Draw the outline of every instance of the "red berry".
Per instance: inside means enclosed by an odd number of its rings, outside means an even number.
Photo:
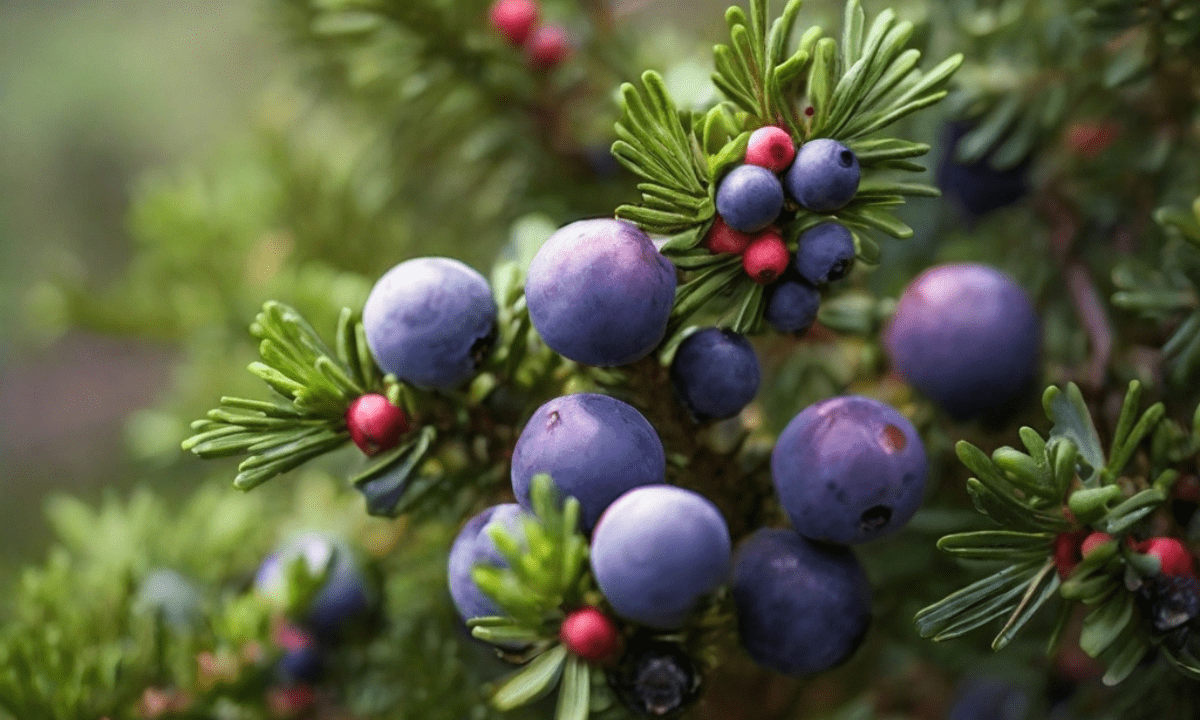
[[[1084,559],[1096,548],[1114,539],[1111,535],[1101,532],[1093,532],[1085,538],[1080,546],[1080,554]]]
[[[548,25],[537,28],[526,44],[526,50],[531,64],[537,68],[548,69],[558,65],[567,57],[571,50],[571,46],[566,31],[561,27],[554,25]]]
[[[1145,540],[1136,546],[1137,552],[1158,557],[1161,563],[1161,574],[1169,576],[1180,576],[1195,577],[1193,559],[1186,546],[1177,539],[1165,537],[1156,537]]]
[[[1095,123],[1081,122],[1070,125],[1067,129],[1066,141],[1069,148],[1077,154],[1088,159],[1096,157],[1109,147],[1119,134],[1121,127],[1115,123]]]
[[[348,408],[346,414],[346,423],[352,439],[364,454],[371,456],[396,446],[401,438],[410,428],[409,419],[402,409],[391,404],[386,397],[380,394],[366,394],[353,401]]]
[[[618,650],[621,644],[621,636],[614,621],[594,607],[589,606],[571,612],[562,623],[559,638],[570,652],[590,662],[600,662],[611,658]]]
[[[1081,544],[1090,535],[1088,530],[1079,530],[1072,532],[1060,533],[1055,539],[1053,546],[1053,555],[1056,568],[1061,578],[1065,579],[1070,575],[1081,560]]]
[[[496,0],[492,5],[489,12],[489,17],[492,27],[500,33],[514,45],[519,46],[525,43],[538,23],[540,14],[539,5],[533,0]]]
[[[790,256],[781,236],[775,228],[768,228],[757,235],[743,253],[743,266],[748,275],[756,282],[764,285],[775,281],[786,269],[790,260]]]
[[[796,148],[790,135],[784,129],[774,126],[767,126],[758,129],[751,134],[747,148],[745,159],[745,163],[764,167],[776,173],[780,173],[792,163],[796,153]]]
[[[727,225],[720,216],[716,216],[713,224],[703,242],[704,247],[714,253],[742,254],[746,249],[753,239],[753,235],[735,230]]]

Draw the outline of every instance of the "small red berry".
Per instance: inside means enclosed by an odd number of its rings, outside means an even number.
[[[1111,535],[1101,532],[1093,532],[1085,538],[1080,546],[1080,554],[1085,559],[1093,550],[1106,543],[1114,539]]]
[[[1120,133],[1120,126],[1115,123],[1091,122],[1081,122],[1070,125],[1067,129],[1066,141],[1069,148],[1077,154],[1088,159],[1096,157],[1103,152],[1110,146]]]
[[[768,228],[757,235],[743,253],[743,266],[748,275],[756,282],[764,285],[775,281],[786,269],[790,260],[790,256],[781,236],[775,228]]]
[[[1145,540],[1136,546],[1137,552],[1158,557],[1161,564],[1161,574],[1169,576],[1180,576],[1195,577],[1193,558],[1185,545],[1177,539],[1165,537],[1156,537]]]
[[[753,239],[753,235],[735,230],[727,225],[720,216],[716,216],[713,224],[703,242],[704,247],[714,253],[743,254]]]
[[[346,423],[352,439],[364,454],[371,456],[396,446],[401,438],[410,428],[409,419],[402,409],[391,404],[386,397],[380,394],[366,394],[353,401],[348,408],[346,414]]]
[[[1085,530],[1061,533],[1056,537],[1053,546],[1053,552],[1054,562],[1060,578],[1065,579],[1070,575],[1081,560],[1081,544],[1089,535],[1089,531]]]
[[[536,68],[547,69],[557,66],[570,54],[571,46],[566,31],[561,27],[554,25],[546,25],[536,29],[526,44],[526,50],[530,63]]]
[[[779,173],[786,169],[792,162],[796,153],[796,148],[790,135],[784,129],[774,126],[766,126],[754,131],[750,137],[745,158],[746,163],[767,168],[773,172]]]
[[[497,0],[492,5],[489,11],[489,17],[492,27],[505,37],[512,44],[518,46],[523,45],[538,24],[540,13],[538,4],[533,0]]]
[[[559,638],[570,652],[590,662],[600,662],[611,658],[621,646],[621,635],[614,621],[594,607],[589,606],[571,612],[562,623]]]

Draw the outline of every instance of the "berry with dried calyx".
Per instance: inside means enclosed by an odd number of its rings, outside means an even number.
[[[569,613],[560,627],[559,638],[570,652],[590,662],[601,662],[611,659],[621,647],[621,634],[614,620],[596,608],[588,606]]]
[[[789,133],[777,126],[766,126],[754,131],[749,138],[745,159],[747,164],[763,167],[775,173],[781,173],[790,166],[794,159],[797,150]]]
[[[795,261],[795,266],[801,277],[809,283],[818,286],[843,278],[851,270],[855,257],[855,246],[853,234],[841,224],[833,222],[825,222],[808,229],[800,234]]]
[[[373,393],[360,396],[351,403],[346,412],[346,424],[353,441],[365,455],[370,456],[395,447],[403,435],[411,429],[409,418],[402,409],[392,404],[384,395]]]
[[[743,253],[743,267],[747,274],[757,283],[765,285],[773,282],[779,278],[787,268],[790,258],[786,245],[778,232],[772,228],[757,235]]]
[[[830,138],[817,138],[804,143],[797,152],[794,160],[784,176],[784,184],[791,197],[803,207],[814,212],[832,212],[848,204],[856,195],[860,180],[860,168],[856,155],[844,145]]]
[[[698,698],[701,685],[701,675],[695,663],[681,645],[670,641],[641,639],[633,641],[633,646],[624,656],[618,668],[607,673],[608,683],[625,705],[641,717],[666,718],[677,716]]]

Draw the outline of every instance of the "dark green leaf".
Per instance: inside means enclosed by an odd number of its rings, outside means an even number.
[[[1091,657],[1097,657],[1112,645],[1132,618],[1134,608],[1133,595],[1127,592],[1117,592],[1106,601],[1096,607],[1085,617],[1080,638],[1080,648]]]
[[[1060,585],[1060,579],[1052,559],[1047,559],[1041,570],[1029,584],[1024,595],[1003,628],[993,641],[992,650],[997,651],[1008,645],[1016,635],[1050,597],[1054,596]]]
[[[555,720],[587,720],[590,710],[590,695],[591,685],[589,668],[586,661],[573,654],[567,658],[559,690],[558,701],[556,709]]]
[[[1090,465],[1090,469],[1085,476],[1080,474],[1085,485],[1094,484],[1098,471],[1106,465],[1105,456],[1096,430],[1078,387],[1073,383],[1069,383],[1065,392],[1054,386],[1047,388],[1043,395],[1043,406],[1048,418],[1054,422],[1050,437],[1066,437],[1074,443],[1082,460]]]
[[[527,704],[547,694],[552,690],[562,674],[568,653],[564,646],[557,645],[534,659],[524,668],[505,681],[492,697],[492,705],[502,711],[510,710]]]

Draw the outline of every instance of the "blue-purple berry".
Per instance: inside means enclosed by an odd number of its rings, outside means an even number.
[[[369,348],[380,369],[418,387],[447,390],[455,388],[471,377],[489,349],[495,333],[497,309],[487,282],[478,272],[456,260],[439,257],[423,257],[402,262],[384,274],[374,286],[364,306],[362,320]]]
[[[743,335],[711,326],[691,334],[681,342],[675,353],[670,370],[670,377],[677,396],[698,420],[726,419],[737,415],[757,394],[761,378],[760,364],[753,347]]]
[[[448,583],[451,597],[457,611],[464,622],[474,618],[500,615],[504,614],[494,601],[480,590],[472,578],[472,569],[481,562],[500,568],[508,568],[508,562],[495,546],[490,534],[492,527],[499,526],[516,539],[524,538],[522,523],[525,516],[520,506],[514,503],[491,506],[471,518],[460,531],[452,545],[448,560]]]
[[[772,454],[771,467],[777,494],[796,531],[810,540],[846,545],[869,541],[899,530],[915,514],[924,496],[928,461],[919,436],[910,421],[890,406],[865,396],[842,396],[813,404],[794,417],[780,434]]]
[[[819,673],[841,664],[853,654],[865,637],[871,619],[871,587],[858,561],[848,548],[815,544],[788,530],[763,528],[754,532],[739,547],[733,570],[732,591],[738,619],[738,631],[742,647],[759,665],[786,675],[797,676]]]
[[[783,280],[769,287],[767,292],[765,318],[774,329],[781,333],[799,333],[809,328],[816,319],[821,298],[818,290],[808,283],[797,280]]]
[[[285,543],[262,563],[255,577],[255,587],[259,593],[277,602],[286,596],[289,570],[293,562],[302,558],[308,572],[315,575],[325,572],[325,581],[297,620],[299,625],[321,639],[336,639],[348,628],[366,618],[377,604],[377,594],[370,584],[348,544],[321,534],[309,532],[295,537]]]
[[[884,345],[898,374],[956,419],[997,419],[1010,413],[1036,385],[1040,368],[1041,322],[1027,293],[1004,273],[984,265],[965,263],[936,266],[924,272],[904,290],[884,334]]]
[[[544,342],[554,351],[581,364],[609,367],[628,364],[647,356],[663,339],[675,296],[676,276],[673,264],[659,253],[647,235],[632,223],[609,218],[574,222],[558,230],[544,244],[531,263],[526,282],[526,297],[531,321]]]
[[[784,200],[783,189],[777,176],[768,169],[755,165],[742,165],[733,169],[721,181],[716,192],[716,208],[721,217],[728,226],[738,231],[750,233],[757,232],[772,224],[780,214]]]
[[[801,233],[794,262],[796,270],[808,283],[819,286],[842,278],[851,270],[855,257],[855,246],[853,236],[849,230],[839,223],[827,222],[815,226]]]
[[[522,430],[513,451],[511,477],[515,497],[523,507],[531,508],[531,478],[540,473],[549,474],[562,495],[578,498],[581,510],[580,523],[583,532],[589,533],[606,508],[621,495],[636,487],[662,483],[665,477],[666,461],[662,443],[653,427],[636,409],[624,402],[606,395],[583,393],[554,398],[538,408]]]
[[[1003,140],[977,160],[963,163],[954,157],[960,140],[976,126],[970,121],[959,121],[946,125],[939,134],[941,155],[936,168],[936,183],[950,202],[962,210],[968,219],[976,220],[991,212],[1016,203],[1028,195],[1030,191],[1029,177],[1033,156],[1027,156],[1011,167],[1000,169],[993,166],[995,149]]]
[[[712,503],[698,493],[667,485],[656,485],[634,489],[623,495],[607,509],[597,525],[591,543],[591,564],[598,587],[618,615],[628,620],[658,629],[680,628],[702,598],[726,581],[731,563],[730,535],[724,518]]]
[[[789,195],[804,208],[816,212],[831,212],[843,207],[853,199],[857,192],[860,180],[860,168],[856,155],[844,145],[832,139],[821,138],[808,141],[800,147],[792,164],[784,175],[784,184]]]

